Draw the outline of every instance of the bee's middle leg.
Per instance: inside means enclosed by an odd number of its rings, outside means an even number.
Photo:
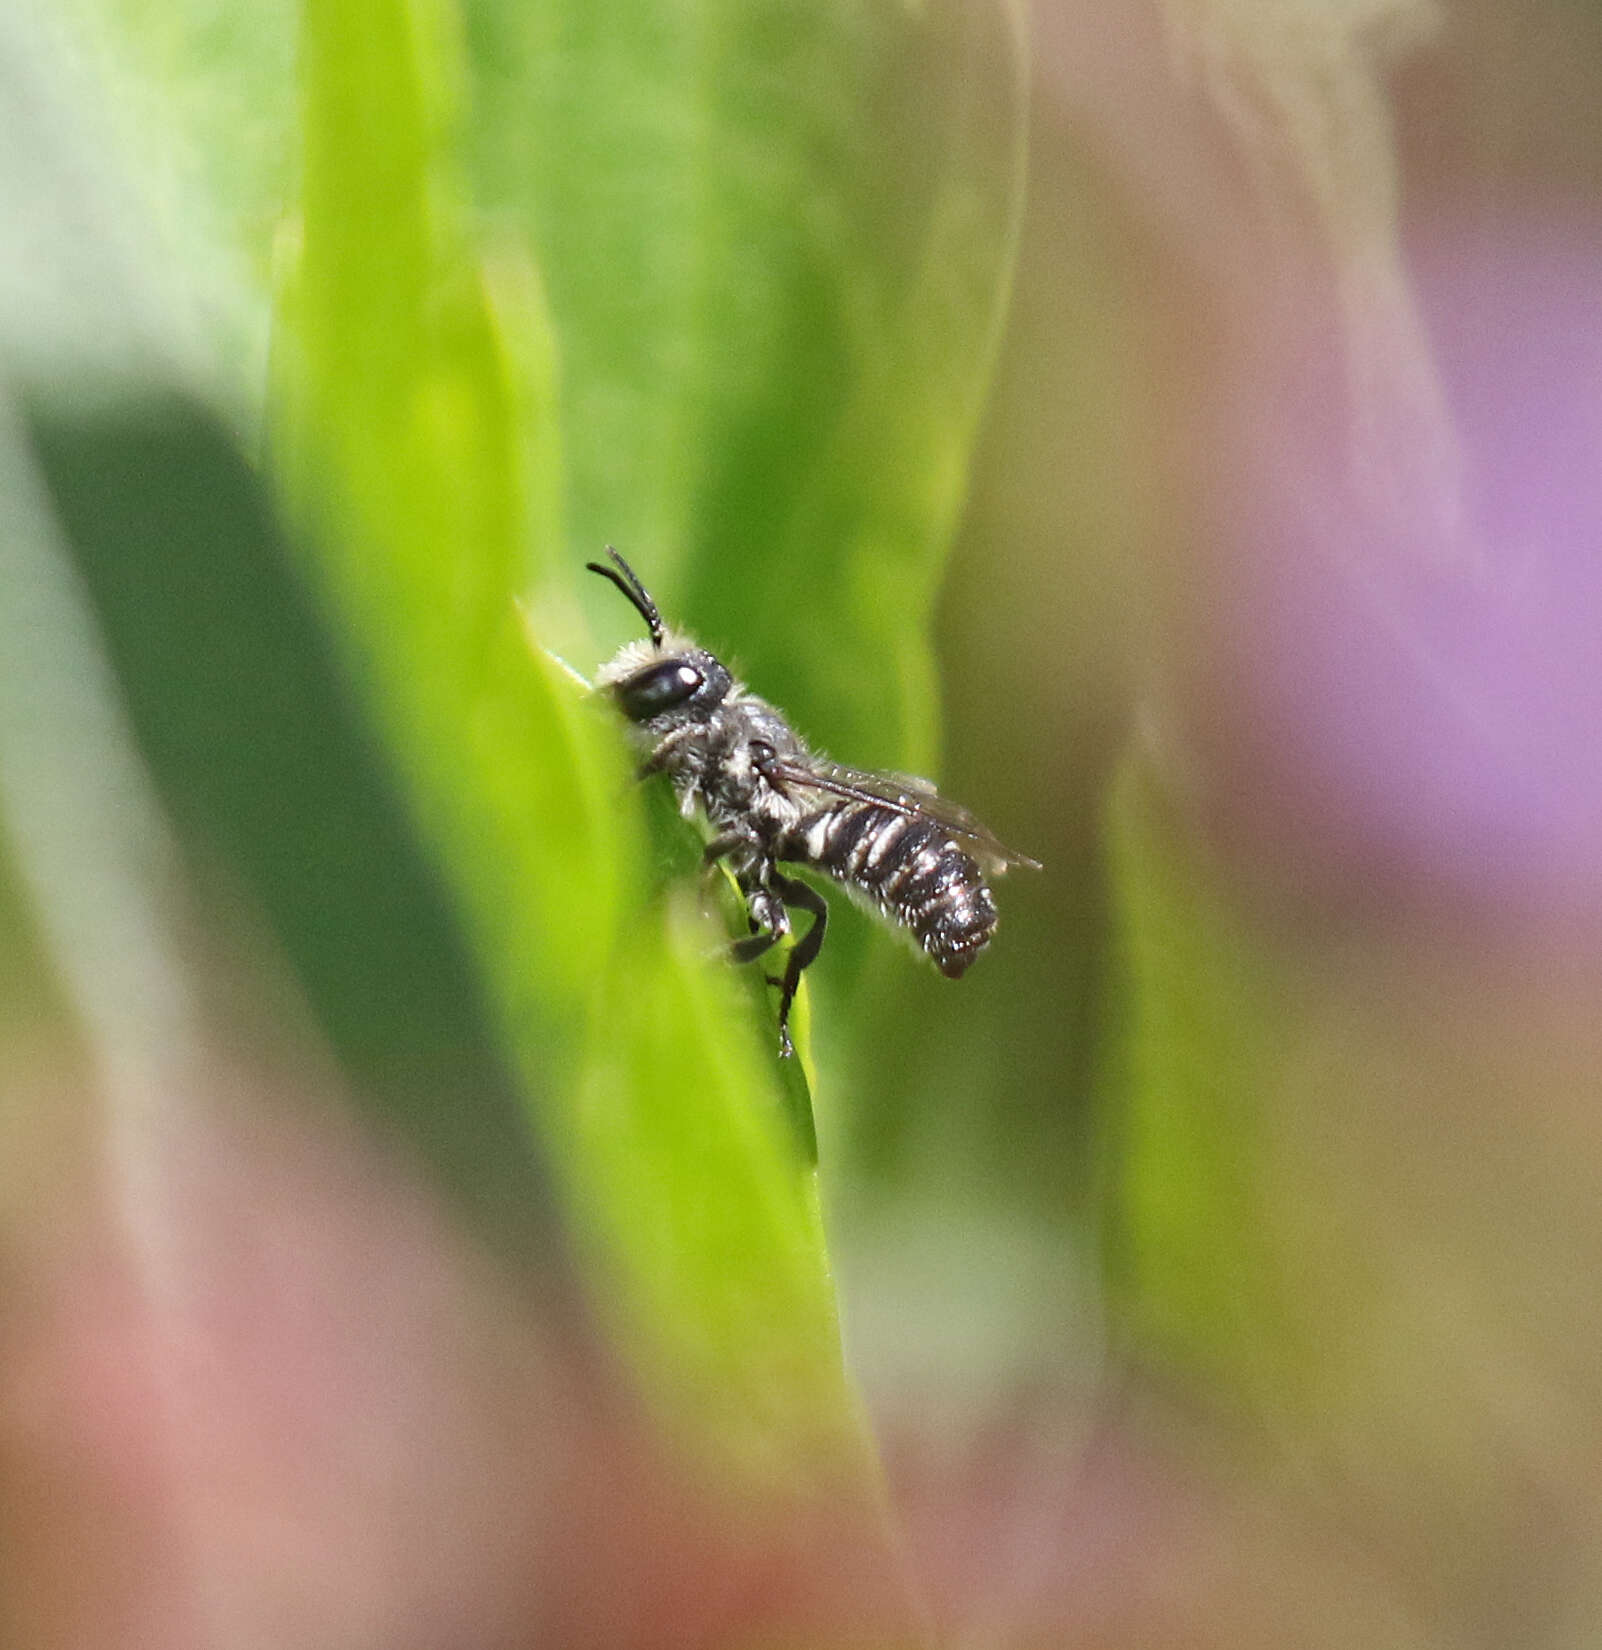
[[[790,931],[790,921],[782,900],[762,884],[745,890],[752,933],[748,938],[733,942],[731,949],[732,959],[738,963],[750,962],[763,955]]]
[[[774,891],[785,905],[809,912],[813,919],[806,932],[790,951],[783,977],[772,981],[781,991],[779,1017],[781,1055],[792,1055],[793,1048],[788,1031],[788,1018],[803,972],[819,955],[826,932],[828,911],[825,899],[805,882],[775,872],[771,879]]]
[[[712,894],[717,881],[717,873],[721,862],[740,849],[749,846],[747,839],[736,833],[726,833],[716,837],[707,844],[703,852],[701,866],[700,904],[703,915],[710,915],[713,908]],[[754,934],[758,926],[754,916],[751,925]],[[742,893],[746,892],[742,882]]]
[[[731,960],[739,964],[751,962],[764,954],[791,929],[783,901],[769,890],[759,868],[754,872],[748,868],[736,877],[746,901],[751,935],[747,938],[732,942],[730,949]],[[736,833],[726,833],[709,842],[703,854],[704,892],[715,869],[722,860],[738,850],[749,847],[748,839]]]

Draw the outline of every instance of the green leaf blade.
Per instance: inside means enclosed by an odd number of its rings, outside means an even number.
[[[414,61],[422,28],[405,5],[365,0],[340,18],[341,0],[307,0],[304,98],[308,130],[301,255],[283,294],[285,453],[301,514],[315,528],[315,572],[454,890],[547,1142],[606,1315],[667,1412],[690,1419],[719,1454],[746,1465],[781,1462],[800,1480],[862,1469],[861,1427],[845,1380],[814,1186],[783,1110],[773,1069],[704,925],[660,910],[646,874],[645,839],[618,730],[539,649],[547,635],[581,646],[558,592],[566,559],[557,541],[525,542],[531,526],[550,532],[562,509],[554,466],[575,443],[574,423],[547,402],[565,329],[547,329],[533,278],[488,285],[477,269],[442,106],[455,76]],[[377,32],[385,42],[352,71],[350,42]],[[525,299],[510,321],[490,303],[508,291]],[[518,603],[528,571],[545,570],[532,605]],[[365,134],[362,156],[340,139],[354,121]]]

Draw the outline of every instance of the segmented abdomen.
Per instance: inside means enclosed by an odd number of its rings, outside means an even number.
[[[954,842],[945,829],[932,819],[904,815],[883,804],[846,800],[804,817],[786,833],[777,857],[813,866],[868,895],[886,914],[906,926],[945,976],[958,978],[993,936],[997,920],[995,905],[978,864]]]

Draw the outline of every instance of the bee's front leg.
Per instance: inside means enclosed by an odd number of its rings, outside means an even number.
[[[781,938],[790,932],[789,916],[782,901],[763,884],[758,883],[745,888],[749,920],[752,932],[750,937],[734,942],[731,948],[732,959],[738,963],[750,962],[763,955]]]
[[[729,832],[718,835],[706,845],[702,857],[701,900],[703,913],[707,913],[711,893],[716,884],[718,869],[722,861],[746,845],[746,839],[737,833]]]
[[[747,904],[748,913],[752,913],[751,928],[754,935],[761,926],[752,912],[753,890],[760,891],[763,882],[758,871],[753,871],[750,860],[752,846],[748,837],[737,832],[726,832],[715,837],[707,844],[702,855],[701,908],[704,915],[711,915],[714,891],[718,884],[718,871],[725,861],[730,861],[733,878]]]
[[[780,874],[769,859],[739,867],[735,876],[745,898],[751,935],[730,944],[730,960],[741,965],[758,959],[793,931],[788,907],[795,906],[813,913],[814,920],[806,936],[791,953],[783,978],[769,977],[769,983],[780,989],[780,1056],[794,1054],[788,1031],[789,1014],[802,970],[815,958],[822,941],[826,915],[823,901],[807,886]],[[730,832],[712,839],[703,853],[704,870],[710,874],[722,860],[751,845],[746,837]]]
[[[746,902],[751,937],[732,943],[731,958],[741,964],[760,956],[790,931],[789,917],[783,902],[766,885],[771,866],[761,861],[753,865],[748,861],[743,865],[736,861],[735,879]],[[717,836],[709,843],[703,853],[703,869],[707,888],[716,868],[722,861],[752,847],[748,837],[734,831]]]
[[[803,971],[815,960],[821,949],[827,926],[827,905],[822,896],[804,882],[775,873],[773,878],[777,898],[785,904],[808,912],[813,919],[806,933],[791,950],[783,977],[769,979],[781,992],[779,1015],[781,1056],[793,1055],[793,1047],[788,1030],[789,1016]],[[786,932],[790,927],[788,913],[781,910]]]

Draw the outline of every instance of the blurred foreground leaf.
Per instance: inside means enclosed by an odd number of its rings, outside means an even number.
[[[931,764],[939,705],[926,632],[1007,294],[1023,176],[1021,23],[1016,7],[947,0],[890,13],[859,0],[810,8],[666,0],[620,9],[472,0],[461,51],[447,6],[309,0],[302,12],[300,213],[279,238],[273,450],[338,660],[380,736],[371,777],[399,797],[464,931],[502,1053],[549,1149],[604,1300],[645,1362],[752,1448],[804,1455],[817,1434],[856,1449],[811,1178],[806,1073],[773,1062],[771,1003],[755,978],[703,965],[723,937],[662,897],[694,843],[676,818],[644,831],[616,731],[539,651],[543,642],[588,670],[630,623],[599,588],[579,600],[605,620],[599,647],[577,618],[582,563],[611,538],[628,548],[669,611],[748,666],[808,732],[861,762]],[[131,108],[161,108],[162,185],[195,196],[185,232],[222,224],[229,257],[260,269],[279,162],[240,161],[245,132],[276,132],[285,106],[274,27],[221,29],[182,9],[153,35],[138,4],[83,0],[75,14],[105,23],[105,57],[137,85]],[[266,762],[251,793],[212,802],[286,870],[328,848],[330,865],[407,851],[350,821],[344,848],[313,843],[322,802],[279,834],[292,790],[273,791]],[[399,993],[352,1033],[421,1100],[428,1087]],[[365,862],[298,967],[338,951],[383,869]],[[64,486],[94,465],[72,430],[51,428]],[[855,918],[845,917],[819,978],[848,978]],[[322,684],[288,706],[284,723],[329,721]],[[311,752],[323,794],[338,802],[340,761]],[[183,676],[137,684],[157,710]],[[864,1012],[836,992],[830,1030]],[[184,424],[158,405],[158,448]],[[105,429],[125,465],[134,430]]]
[[[843,1371],[812,1180],[792,1141],[771,1070],[726,970],[705,965],[708,931],[649,892],[640,824],[617,732],[532,645],[515,601],[528,568],[558,553],[549,498],[538,508],[530,474],[560,462],[550,387],[553,344],[531,272],[510,266],[488,279],[472,246],[451,154],[456,63],[449,16],[419,0],[309,0],[303,15],[304,193],[298,265],[286,275],[278,366],[287,429],[281,457],[318,554],[316,573],[465,916],[511,1050],[599,1280],[598,1298],[664,1391],[715,1428],[720,1450],[791,1474],[837,1473],[861,1448]]]
[[[929,636],[931,608],[965,494],[974,438],[1009,292],[1023,190],[1026,75],[1021,10],[1007,0],[937,0],[912,8],[835,0],[799,7],[770,0],[657,0],[606,9],[572,1],[535,7],[480,4],[470,10],[476,79],[475,158],[489,205],[529,227],[563,353],[560,386],[571,536],[582,547],[615,541],[631,558],[669,617],[683,623],[836,756],[862,764],[931,770],[938,762],[939,691]],[[814,984],[845,980],[862,925],[844,909]],[[613,598],[596,589],[586,597],[609,639],[632,627]],[[837,1021],[861,1014],[853,995],[831,991],[828,1009]]]
[[[1138,1350],[1186,1376],[1276,1409],[1306,1389],[1296,1278],[1285,1274],[1287,1248],[1269,1135],[1275,1078],[1284,1055],[1284,1002],[1265,950],[1231,902],[1159,780],[1138,757],[1129,757],[1110,797],[1109,826],[1116,917],[1122,961],[1110,1183],[1112,1284]]]

